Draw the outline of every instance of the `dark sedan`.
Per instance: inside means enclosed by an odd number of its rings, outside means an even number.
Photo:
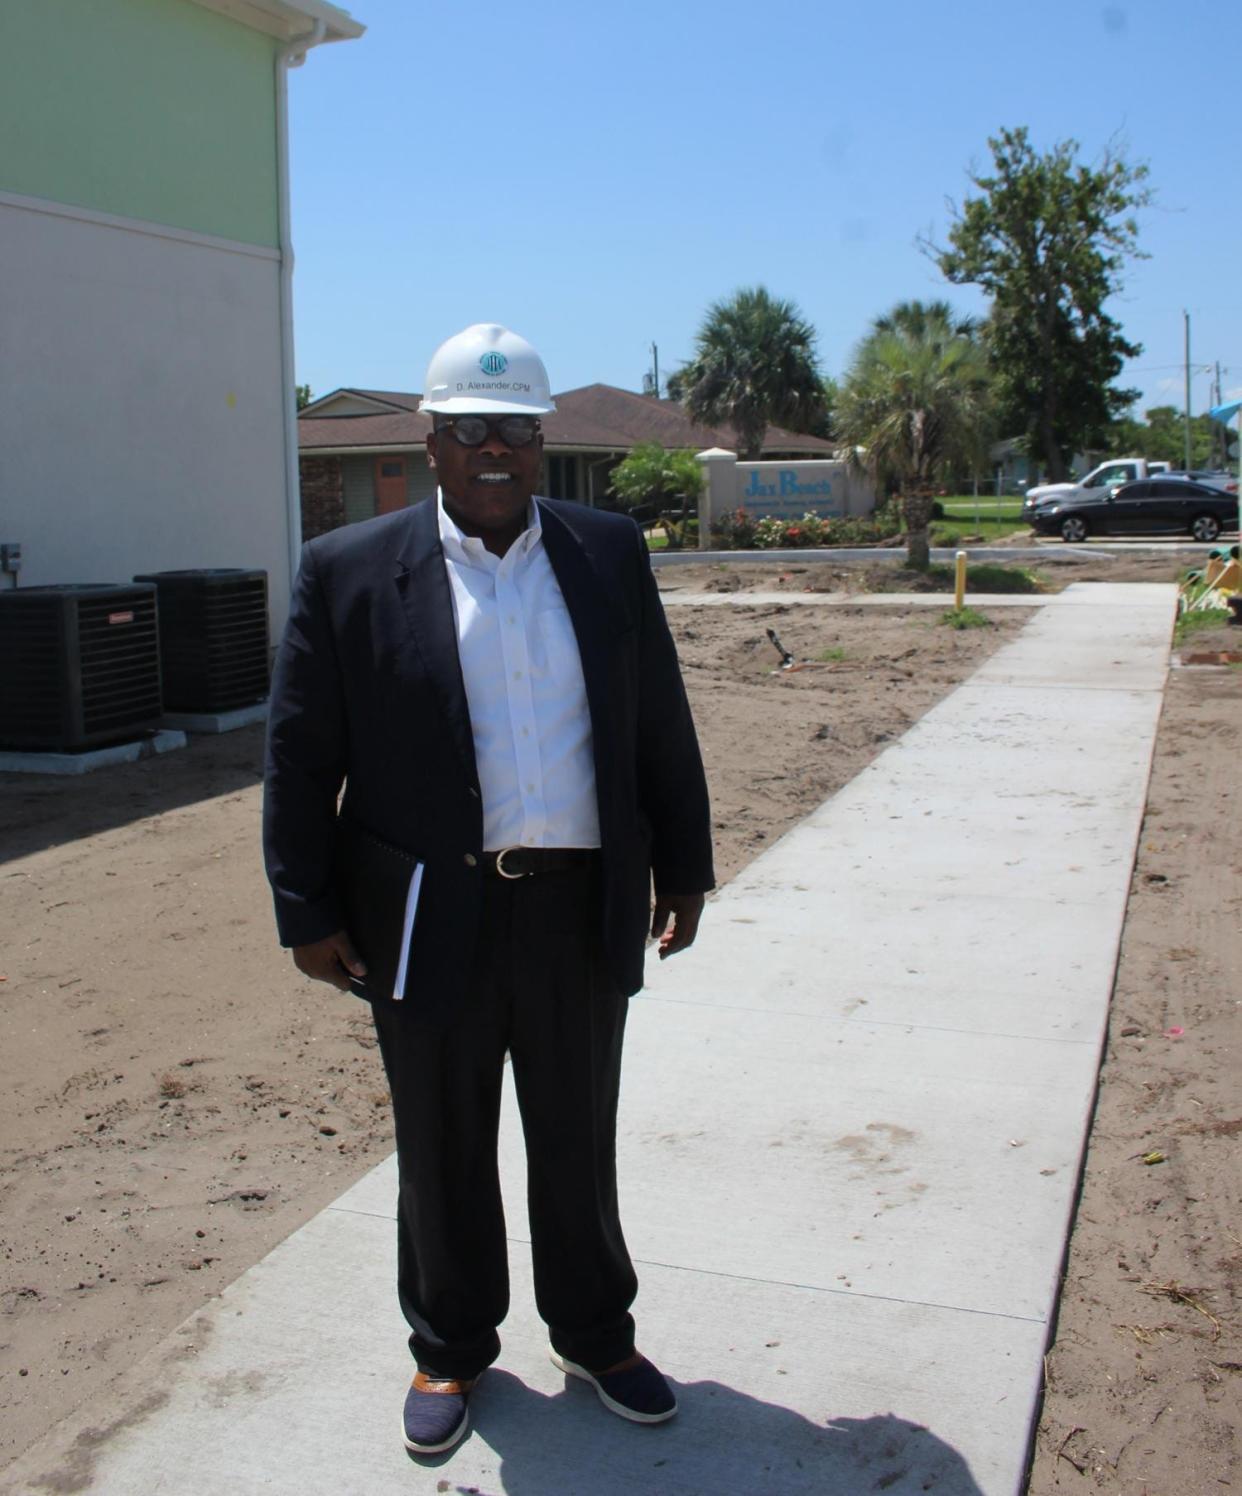
[[[1198,541],[1213,542],[1225,528],[1237,529],[1239,500],[1216,487],[1184,477],[1163,476],[1132,482],[1097,496],[1068,499],[1049,498],[1028,517],[1033,529],[1042,534],[1059,535],[1066,542],[1080,542],[1092,534],[1188,534]]]

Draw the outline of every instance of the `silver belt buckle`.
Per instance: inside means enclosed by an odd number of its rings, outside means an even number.
[[[497,851],[495,862],[496,870],[500,877],[510,880],[517,880],[529,875],[521,872],[507,872],[504,867],[504,859],[509,853],[521,851],[521,848],[511,846]]]

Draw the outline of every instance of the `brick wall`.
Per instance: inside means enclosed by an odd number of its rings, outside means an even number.
[[[305,541],[345,524],[345,511],[341,459],[337,456],[303,456],[299,461],[302,530]]]

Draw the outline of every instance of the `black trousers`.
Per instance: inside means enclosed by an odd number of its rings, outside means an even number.
[[[509,1050],[526,1145],[529,1219],[537,1306],[559,1353],[598,1372],[632,1353],[635,1329],[629,1311],[638,1287],[619,1222],[615,1164],[615,1130],[626,1001],[606,978],[601,958],[598,872],[545,873],[513,881],[488,877],[478,949],[460,953],[473,969],[468,1002],[448,1019],[420,1012],[415,984],[405,1002],[374,1004],[376,1027],[393,1101],[400,1179],[398,1218],[398,1292],[417,1366],[432,1377],[469,1378],[481,1372],[500,1352],[497,1331],[509,1306],[506,1230],[498,1178],[497,1145],[504,1054]]]

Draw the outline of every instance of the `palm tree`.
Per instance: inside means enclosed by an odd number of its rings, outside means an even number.
[[[730,424],[737,434],[741,454],[748,460],[758,459],[769,423],[805,432],[825,417],[823,390],[814,347],[815,333],[792,302],[772,298],[763,286],[742,290],[710,307],[698,333],[694,358],[679,373],[682,400],[692,418],[708,425]]]
[[[871,470],[878,487],[895,481],[902,500],[907,532],[908,564],[924,569],[929,563],[928,525],[932,509],[933,480],[953,464],[977,461],[987,441],[989,413],[989,376],[985,354],[977,342],[959,329],[947,307],[931,307],[912,318],[899,307],[862,341],[855,353],[835,414],[835,435]]]
[[[904,332],[916,337],[939,333],[947,327],[953,334],[975,340],[981,334],[981,324],[978,319],[956,313],[947,301],[940,299],[925,303],[916,299],[897,303],[887,312],[875,318],[872,323],[873,332]]]

